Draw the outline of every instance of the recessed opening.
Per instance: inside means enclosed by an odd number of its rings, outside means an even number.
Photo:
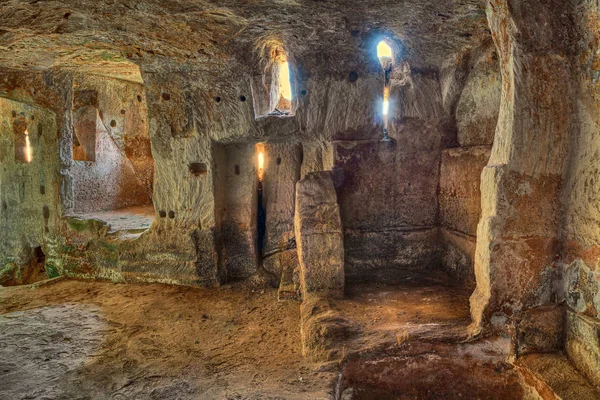
[[[79,90],[75,91],[73,97],[73,162],[68,169],[72,177],[73,201],[69,206],[68,215],[87,220],[95,219],[107,222],[113,232],[120,231],[142,232],[150,227],[156,215],[152,200],[154,176],[154,161],[152,156],[148,125],[141,121],[147,121],[147,110],[143,107],[137,107],[135,102],[138,94],[143,90],[143,86],[137,83],[113,80],[106,81],[86,81],[78,83]],[[124,115],[131,116],[130,123],[125,123],[119,119]]]
[[[241,97],[240,95],[240,101],[245,102],[247,100],[246,96],[242,95]]]
[[[162,93],[162,98],[166,101],[170,100],[171,98],[170,94],[168,93]]]
[[[383,64],[383,60],[387,60],[388,59],[391,61],[393,54],[391,46],[384,40],[383,40],[378,43],[377,48],[377,55],[381,63],[382,62]]]
[[[358,73],[355,71],[351,71],[349,74],[349,80],[350,82],[354,82],[358,80]]]
[[[384,72],[383,96],[382,100],[381,109],[383,120],[383,139],[388,141],[388,130],[390,107],[390,78],[393,65],[393,61],[394,57],[392,48],[386,40],[381,40],[377,46],[377,56]]]
[[[15,121],[13,125],[14,143],[14,149],[15,161],[21,163],[31,163],[33,159],[33,150],[26,122],[25,122],[24,118],[20,118]]]
[[[209,171],[208,170],[207,164],[199,162],[195,162],[190,164],[189,167],[190,172],[195,176],[200,176],[205,174]]]
[[[159,213],[159,217],[162,218],[166,218],[167,214],[165,210],[160,210]]]
[[[293,114],[294,99],[293,70],[289,55],[282,47],[274,47],[269,50],[268,55],[268,59],[263,61],[266,65],[260,76],[256,76],[252,86],[254,107],[257,117],[266,115],[277,116],[285,116]]]
[[[174,219],[175,217],[175,212],[173,211],[169,211],[169,217],[170,219]]]
[[[234,172],[236,175],[240,175],[240,169],[239,165],[235,165],[234,168]]]
[[[215,101],[218,103],[220,103],[222,99],[220,98],[222,97],[217,96],[216,98],[215,96]]]
[[[142,97],[143,96],[139,95],[137,97],[138,102],[141,102],[142,101]]]

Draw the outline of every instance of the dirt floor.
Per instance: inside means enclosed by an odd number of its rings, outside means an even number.
[[[299,304],[295,302],[277,302],[277,291],[245,288],[200,289],[154,284],[119,284],[65,280],[33,290],[24,287],[0,288],[0,398],[4,400],[31,399],[148,399],[316,399],[329,398],[331,375],[312,371],[302,358],[299,325]]]
[[[339,370],[335,367],[310,364],[303,359],[300,334],[300,304],[296,302],[278,302],[276,289],[254,288],[241,284],[214,289],[193,288],[152,284],[120,284],[64,280],[46,285],[0,288],[0,399],[332,399]],[[449,327],[465,328],[469,321],[468,298],[470,292],[433,279],[422,279],[397,286],[375,285],[350,286],[347,290],[347,298],[334,303],[340,313],[359,327],[361,332],[352,342],[350,351],[367,350],[422,331],[447,332]]]

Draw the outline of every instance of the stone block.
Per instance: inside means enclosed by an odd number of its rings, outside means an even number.
[[[518,351],[520,355],[532,353],[549,353],[561,351],[564,347],[564,343],[565,335],[564,331],[565,319],[565,311],[563,307],[559,306],[547,306],[543,307],[538,307],[524,311],[518,325],[517,331]]]
[[[583,315],[569,310],[567,313],[566,336],[566,348],[568,356],[575,366],[596,386],[600,386],[600,320]]]
[[[314,292],[327,292],[336,297],[342,297],[344,289],[344,245],[342,229],[337,199],[330,173],[324,172],[308,174],[306,178],[297,183],[296,192],[295,225],[296,240],[301,270],[301,281],[303,294]]]

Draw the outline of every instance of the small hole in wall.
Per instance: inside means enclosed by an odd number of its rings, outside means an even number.
[[[301,92],[300,92],[302,96],[305,96],[307,94],[307,90],[303,89],[305,90],[301,90]]]
[[[68,12],[66,13],[62,16],[66,19],[68,19],[70,17],[71,13],[72,12]]]
[[[217,96],[216,98],[215,96],[215,101],[218,103],[222,102],[221,101],[221,97]]]
[[[169,211],[169,217],[170,219],[174,219],[175,217],[175,212],[173,211]]]
[[[2,208],[3,210],[7,210],[7,204],[4,200],[2,203]]]
[[[45,195],[46,189],[45,191],[45,186],[41,185],[40,188],[40,193],[41,195]]]
[[[276,162],[277,165],[280,165],[282,160],[280,157],[277,157]]]
[[[358,73],[355,71],[351,71],[349,74],[349,80],[350,82],[354,82],[358,80]]]
[[[43,208],[43,215],[44,219],[49,219],[50,215],[49,207],[46,204]]]
[[[13,110],[12,113],[12,117],[15,118],[16,118],[17,114],[16,111]]]
[[[165,218],[167,216],[166,211],[162,210],[158,212],[160,213],[159,214],[160,218]]]
[[[110,126],[114,128],[118,125],[117,124],[115,120],[111,120],[110,125]]]
[[[234,171],[236,175],[240,175],[240,169],[239,165],[235,165],[234,167]]]
[[[246,100],[246,96],[242,95],[241,97],[240,95],[240,101],[245,102]]]
[[[38,123],[37,127],[38,131],[38,137],[42,137],[43,133],[43,127],[41,123]]]
[[[162,93],[162,98],[166,101],[170,100],[171,97],[170,94],[166,93]]]
[[[123,109],[120,111],[121,115],[125,115],[126,111]]]
[[[141,102],[142,101],[142,97],[143,96],[139,95],[137,97],[138,102]]]
[[[359,37],[360,35],[360,30],[352,30],[351,33],[352,37]]]
[[[33,115],[31,115],[30,119],[33,121],[35,118],[35,116]]]
[[[190,172],[195,176],[205,175],[208,171],[207,165],[204,163],[196,162],[190,164],[189,167]]]

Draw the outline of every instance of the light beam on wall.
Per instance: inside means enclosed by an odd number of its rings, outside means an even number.
[[[264,154],[261,150],[258,154],[258,177],[259,181],[262,181],[263,180],[264,172]]]
[[[292,99],[292,93],[290,80],[290,76],[289,63],[286,61],[280,63],[279,68],[279,76],[280,92],[283,98],[289,101],[293,100]]]
[[[25,160],[27,163],[31,163],[33,158],[32,149],[30,142],[28,129],[27,131],[27,128],[24,133],[25,135],[25,150],[24,148],[25,156]]]
[[[385,42],[387,41],[380,41],[377,47],[377,55],[380,61],[382,62],[386,59],[390,59],[391,60],[393,55],[391,47]]]

